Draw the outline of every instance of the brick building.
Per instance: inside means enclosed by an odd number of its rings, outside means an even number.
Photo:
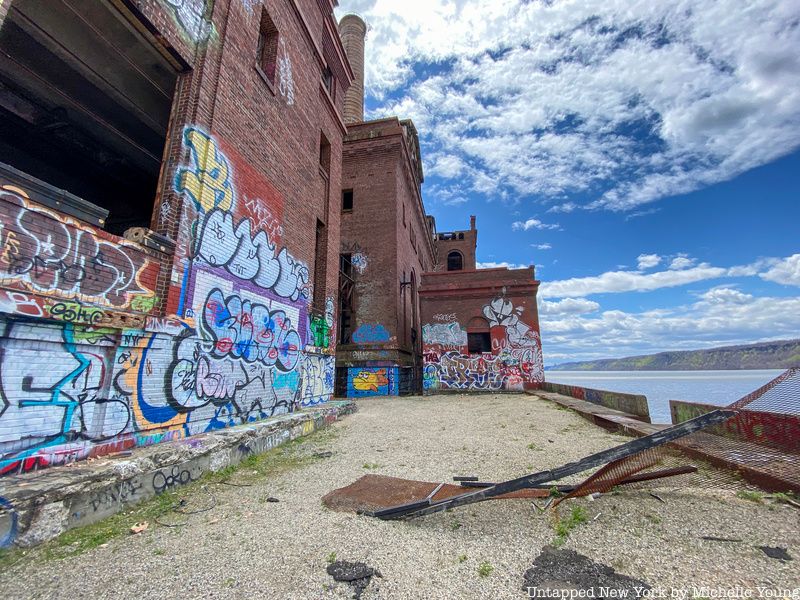
[[[424,273],[420,290],[424,360],[423,386],[426,393],[477,391],[517,391],[534,388],[544,380],[543,365],[536,298],[539,282],[535,280],[534,267],[523,269],[486,269]]]
[[[426,215],[421,190],[424,179],[417,132],[412,122],[394,117],[364,122],[363,108],[364,42],[367,26],[356,15],[347,15],[339,24],[343,44],[354,70],[354,82],[345,99],[346,134],[343,151],[341,213],[341,244],[336,393],[353,397],[415,393],[425,390],[519,390],[544,380],[536,300],[537,285],[532,268],[512,271],[506,269],[476,270],[477,227],[474,215],[470,217],[470,229],[437,233],[434,217]]]
[[[354,79],[333,18],[334,0],[3,0],[0,4],[0,288],[0,473],[64,462],[256,420],[329,399],[333,388],[335,310],[338,276],[344,96]]]

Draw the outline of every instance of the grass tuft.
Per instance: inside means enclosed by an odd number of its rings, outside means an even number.
[[[494,568],[488,561],[484,561],[480,563],[477,569],[477,573],[481,578],[485,578],[491,575],[494,570]]]
[[[554,529],[556,533],[556,537],[553,542],[554,546],[559,547],[563,545],[573,529],[584,523],[588,522],[589,518],[586,509],[581,506],[573,506],[569,516],[565,518],[557,518]]]

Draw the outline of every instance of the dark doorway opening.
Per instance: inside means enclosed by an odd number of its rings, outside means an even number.
[[[105,229],[120,236],[127,228],[150,225],[178,71],[176,65],[165,56],[131,22],[132,14],[124,14],[109,0],[13,0],[0,32],[0,154],[2,162],[110,211]]]

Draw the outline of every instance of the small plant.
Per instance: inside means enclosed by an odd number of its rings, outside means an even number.
[[[364,469],[371,470],[377,469],[381,467],[381,465],[377,463],[364,463],[362,466]]]
[[[581,524],[588,522],[589,518],[585,509],[581,506],[574,506],[569,516],[564,519],[558,519],[555,523],[556,538],[553,542],[554,546],[559,547],[564,544],[571,531]]]
[[[462,524],[458,521],[455,520],[451,522],[450,527],[452,531],[455,531],[461,528]]]
[[[157,548],[153,550],[153,554],[157,556],[160,556],[165,554],[165,550],[162,548]]]
[[[658,515],[650,514],[646,514],[645,517],[651,522],[655,524],[659,524],[661,523],[661,519]]]
[[[461,563],[465,562],[467,559],[468,558],[466,554],[462,554],[458,556],[458,562]]]
[[[746,500],[757,503],[762,503],[764,496],[764,494],[758,491],[744,490],[739,490],[736,495],[738,498]]]
[[[487,561],[482,561],[478,567],[477,572],[480,577],[483,578],[489,577],[495,568]]]
[[[549,491],[549,497],[554,498],[559,498],[563,496],[564,495],[556,486],[552,486]]]
[[[335,562],[337,557],[337,553],[334,551],[330,553],[329,554],[326,559],[329,565]]]
[[[537,451],[541,450],[541,448],[534,443],[532,442],[527,445],[528,450]]]

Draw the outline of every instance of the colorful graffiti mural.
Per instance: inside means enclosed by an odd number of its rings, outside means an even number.
[[[173,185],[185,202],[178,212],[190,222],[181,228],[184,242],[175,253],[183,272],[170,292],[179,298],[178,319],[138,318],[139,327],[100,327],[115,308],[149,312],[158,300],[147,282],[156,280],[150,259],[135,246],[101,232],[97,233],[48,211],[31,208],[23,195],[4,189],[0,212],[6,261],[0,257],[0,284],[25,288],[0,290],[0,318],[0,473],[34,469],[263,419],[327,401],[333,393],[335,360],[328,351],[334,320],[332,297],[318,320],[309,318],[309,270],[283,247],[282,199],[272,186],[222,141],[191,126],[183,133],[190,164],[177,168]],[[21,257],[45,255],[30,268],[20,268]],[[49,229],[36,220],[47,217]]]
[[[129,308],[139,298],[155,296],[154,288],[159,266],[143,252],[141,248],[74,220],[46,209],[30,201],[23,190],[9,186],[0,187],[0,285],[45,295],[79,300],[115,308]]]
[[[390,395],[397,395],[398,391],[397,385],[398,375],[398,367],[360,367],[358,368],[349,368],[347,375],[347,397],[377,396]]]
[[[535,328],[523,321],[524,310],[503,297],[499,297],[484,305],[482,313],[490,328],[491,352],[472,354],[468,353],[468,335],[454,315],[435,314],[436,323],[423,325],[423,389],[428,391],[445,390],[461,390],[476,391],[523,390],[527,385],[543,382],[544,376],[540,337]]]

